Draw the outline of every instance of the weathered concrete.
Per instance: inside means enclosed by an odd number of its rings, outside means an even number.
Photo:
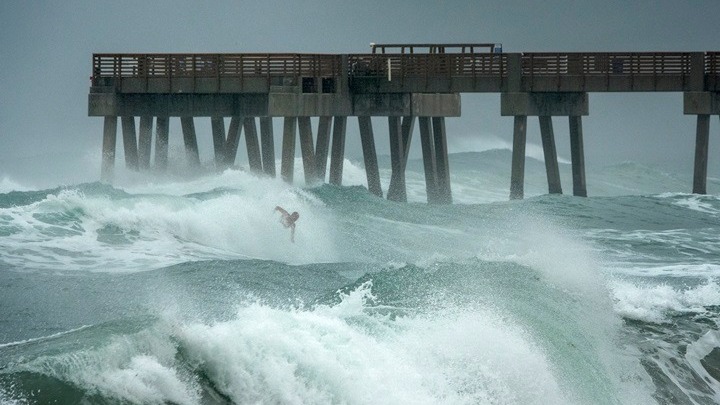
[[[193,117],[181,117],[181,123],[187,161],[190,166],[196,168],[200,166],[199,152]]]
[[[382,92],[375,94],[357,94],[353,96],[353,110],[351,115],[366,116],[460,116],[461,110],[460,99],[460,95],[455,93],[451,94],[428,94],[394,93],[383,94]]]
[[[710,116],[706,114],[699,114],[697,117],[696,140],[694,170],[693,193],[698,194],[706,194],[707,173],[708,159],[709,133],[709,120]]]
[[[168,159],[169,124],[169,117],[157,117],[156,123],[155,152],[155,166],[156,170],[163,172],[167,169]]]
[[[419,117],[419,122],[424,169],[426,184],[427,203],[434,203],[438,202],[437,175],[433,130],[432,129],[430,117]]]
[[[405,149],[403,136],[402,125],[400,117],[394,116],[388,117],[390,145],[391,169],[391,178],[386,199],[403,203],[407,201],[405,180],[404,161]]]
[[[342,180],[344,160],[345,141],[347,117],[345,116],[335,116],[333,126],[333,135],[331,157],[329,180],[330,184],[338,185],[342,185]]]
[[[241,137],[243,118],[239,116],[233,116],[231,120],[228,131],[225,147],[225,166],[229,167],[234,165],[236,159],[240,136]]]
[[[324,182],[326,175],[327,164],[329,148],[330,148],[330,134],[331,116],[320,116],[318,124],[318,132],[316,140],[315,153],[316,174],[315,175],[318,180]]]
[[[270,177],[275,177],[276,175],[275,158],[272,119],[272,117],[260,117],[261,140],[262,160],[263,172]]]
[[[101,180],[107,182],[111,182],[113,179],[115,160],[115,155],[117,132],[117,116],[106,116],[104,119],[102,155],[101,176]]]
[[[371,120],[371,116],[358,116],[359,126],[364,159],[366,173],[368,185],[368,190],[373,194],[382,198],[382,192],[379,174],[376,151],[375,146]]]
[[[432,117],[434,141],[435,157],[437,173],[437,183],[438,203],[443,204],[452,204],[452,199],[448,153],[447,144],[447,139],[445,127],[445,117]]]
[[[235,94],[154,94],[132,93],[89,93],[89,116],[153,116],[186,117],[251,116],[268,116],[268,94],[239,93]]]
[[[569,116],[569,128],[572,166],[573,186],[573,195],[576,196],[587,197],[587,191],[585,173],[584,151],[582,125],[582,118],[579,116]]]
[[[255,118],[253,117],[245,117],[244,122],[244,127],[247,153],[250,170],[254,173],[262,173],[262,162]]]
[[[589,114],[589,106],[587,93],[547,92],[549,93],[501,93],[501,116],[584,116]]]
[[[720,114],[720,93],[714,92],[683,92],[684,110],[684,114],[689,115],[716,115]]]
[[[352,104],[352,99],[347,93],[343,94],[294,93],[271,93],[268,96],[268,105],[267,110],[269,116],[292,116],[305,117],[322,116],[345,115],[353,115]]]
[[[222,117],[211,117],[211,125],[213,141],[214,159],[216,169],[221,170],[225,167],[226,157],[226,152],[225,148],[226,144],[226,138],[224,118]]]
[[[283,138],[281,164],[281,176],[283,180],[289,183],[293,183],[295,149],[295,144],[297,121],[297,117],[285,117],[284,121]]]
[[[562,190],[560,180],[558,163],[554,135],[552,125],[552,121],[550,116],[539,116],[541,134],[548,184],[549,194],[562,194]]]
[[[148,170],[150,166],[152,139],[152,134],[153,116],[142,116],[140,119],[138,146],[138,152],[139,166],[140,170]]]
[[[526,147],[527,116],[521,115],[514,117],[513,147],[512,152],[511,180],[510,191],[510,199],[522,199],[524,195],[525,153]]]
[[[303,168],[306,185],[314,185],[316,182],[316,173],[315,154],[311,121],[310,117],[298,117],[298,125],[299,131],[301,152],[303,164]]]
[[[123,116],[121,120],[122,122],[123,141],[125,156],[126,168],[133,170],[138,170],[137,136],[135,128],[135,121],[133,116]]]

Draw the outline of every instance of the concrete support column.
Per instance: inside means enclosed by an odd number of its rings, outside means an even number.
[[[430,117],[420,117],[419,122],[424,169],[426,183],[427,203],[438,203],[437,180],[437,174],[433,134]]]
[[[331,184],[338,185],[338,186],[342,184],[342,180],[344,160],[345,141],[346,133],[346,127],[347,117],[343,116],[335,116],[333,126],[333,135],[331,157],[329,180]]]
[[[255,119],[254,117],[246,117],[244,120],[244,125],[246,145],[250,170],[254,173],[262,173],[262,163]]]
[[[152,139],[152,134],[153,116],[141,116],[140,121],[138,149],[139,166],[140,170],[148,170],[150,166]]]
[[[407,202],[404,167],[404,153],[405,149],[403,139],[402,126],[400,117],[394,116],[388,117],[390,144],[391,165],[392,171],[390,183],[387,196],[388,201]]]
[[[404,116],[402,120],[402,127],[403,147],[404,145],[403,154],[403,168],[406,168],[407,164],[410,147],[414,128],[415,120],[415,116]]]
[[[225,126],[223,117],[211,117],[211,124],[214,154],[214,158],[216,169],[220,170],[224,169],[226,152],[225,153],[226,139]]]
[[[101,174],[101,181],[107,182],[111,182],[113,179],[115,160],[115,155],[117,131],[117,116],[106,116],[104,119],[102,155]]]
[[[513,146],[512,153],[511,180],[510,191],[510,199],[522,199],[524,195],[525,153],[526,149],[526,134],[527,116],[524,115],[514,116]]]
[[[573,195],[576,196],[587,197],[587,193],[585,173],[584,151],[582,125],[581,116],[569,116],[569,127],[571,154],[573,183]]]
[[[242,128],[243,118],[239,116],[232,117],[229,127],[225,145],[224,167],[232,167],[235,163],[236,157],[239,144],[239,140],[242,132]]]
[[[168,152],[169,130],[169,117],[157,117],[155,145],[155,169],[162,172],[166,171],[168,162]]]
[[[556,148],[552,124],[551,116],[539,116],[542,142],[548,183],[549,193],[552,194],[562,194],[561,184],[560,180]]]
[[[295,142],[297,121],[297,117],[285,117],[284,121],[281,168],[281,176],[283,180],[289,183],[293,182],[294,163],[295,151]]]
[[[311,121],[310,117],[298,117],[298,123],[300,142],[301,151],[305,181],[306,185],[310,186],[316,184],[316,172],[315,155],[313,137]]]
[[[319,116],[318,132],[316,141],[315,152],[316,178],[322,182],[324,182],[326,177],[327,161],[330,144],[330,132],[331,116]]]
[[[197,168],[200,166],[199,153],[193,117],[181,117],[181,123],[183,134],[185,148],[187,160],[190,167]]]
[[[377,196],[382,197],[382,192],[380,180],[373,132],[371,118],[370,116],[358,116],[361,140],[369,192]]]
[[[709,120],[710,116],[707,114],[698,114],[697,117],[696,140],[693,187],[693,193],[698,194],[706,194],[707,170],[709,138]]]
[[[268,175],[274,178],[276,176],[275,157],[272,120],[272,117],[261,117],[260,120],[261,140],[262,160],[263,172]]]
[[[452,204],[452,198],[450,180],[449,162],[447,145],[447,141],[444,117],[432,117],[434,140],[435,157],[437,173],[437,179],[438,203],[445,204]]]
[[[132,170],[138,170],[137,138],[136,134],[134,117],[130,116],[123,116],[121,120],[122,121],[123,141],[125,155],[126,167]]]

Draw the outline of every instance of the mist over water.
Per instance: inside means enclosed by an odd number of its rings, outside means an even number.
[[[368,194],[362,165],[346,159],[343,187],[327,185],[305,188],[254,175],[237,168],[187,179],[171,175],[143,177],[118,170],[114,186],[90,182],[42,190],[5,177],[0,183],[0,404],[61,403],[216,404],[239,403],[602,404],[708,404],[720,402],[720,254],[720,197],[684,194],[690,185],[688,174],[667,173],[631,162],[588,171],[589,198],[571,197],[570,165],[560,163],[565,195],[548,195],[543,161],[527,158],[525,201],[508,201],[510,151],[494,150],[450,154],[453,206],[426,205],[422,162],[412,159],[407,166],[408,204],[393,203]],[[273,209],[277,205],[300,213],[294,244]],[[381,183],[387,188],[391,172],[381,168]],[[302,178],[302,164],[296,160],[295,178]],[[709,191],[718,190],[718,179],[709,179]],[[380,158],[380,168],[390,167],[385,156]]]

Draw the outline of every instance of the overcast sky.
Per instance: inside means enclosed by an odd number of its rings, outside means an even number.
[[[501,42],[505,52],[562,51],[691,51],[720,50],[720,1],[598,1],[594,0],[486,1],[359,0],[354,2],[309,0],[279,1],[161,1],[157,0],[29,1],[3,0],[0,4],[0,177],[42,186],[98,180],[103,119],[86,115],[92,52],[289,52],[356,53],[369,51],[369,42],[435,43],[470,42]],[[692,169],[696,120],[682,114],[682,93],[590,94],[590,116],[583,118],[587,166],[593,167],[631,160],[665,167],[669,170]],[[462,96],[462,117],[446,120],[451,151],[478,150],[509,143],[512,136],[512,117],[500,117],[499,94],[466,94]],[[569,157],[567,119],[554,118],[559,155]],[[720,156],[720,123],[715,116],[711,122],[711,167],[718,167]],[[209,119],[197,119],[202,159],[210,157]],[[348,121],[348,156],[359,156],[356,120]],[[387,136],[381,129],[386,120],[377,118],[376,139],[379,154],[387,152]],[[530,118],[527,142],[540,144],[537,119]]]

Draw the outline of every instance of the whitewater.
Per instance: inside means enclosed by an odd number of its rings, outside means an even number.
[[[39,190],[4,177],[0,183],[0,404],[720,404],[720,196],[688,194],[690,177],[631,162],[588,170],[588,198],[548,194],[543,161],[527,158],[525,200],[508,201],[510,160],[508,149],[450,154],[453,205],[426,205],[422,161],[410,160],[407,167],[408,204],[391,202],[368,194],[362,164],[345,160],[343,186],[290,184],[235,168],[187,179],[157,176],[120,178],[115,184],[84,183]],[[273,210],[276,205],[300,213],[294,243]],[[560,162],[565,193],[572,182],[569,164]],[[709,178],[710,193],[720,190],[720,179]],[[387,188],[391,172],[381,169],[382,185]],[[380,168],[390,168],[388,157],[381,157]],[[295,173],[298,178],[303,168],[298,158]]]

